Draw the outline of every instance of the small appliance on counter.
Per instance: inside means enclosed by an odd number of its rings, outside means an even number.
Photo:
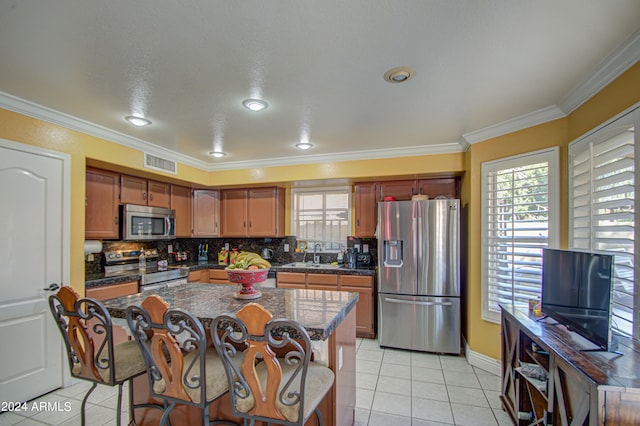
[[[346,252],[345,259],[345,264],[347,268],[351,269],[355,269],[357,266],[357,259],[358,253],[357,249],[353,247],[349,247]]]
[[[199,244],[198,249],[198,262],[208,262],[208,244]]]
[[[358,253],[356,257],[356,267],[359,268],[369,268],[373,266],[373,262],[371,253]]]

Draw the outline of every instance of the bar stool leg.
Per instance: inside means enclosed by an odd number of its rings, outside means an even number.
[[[82,401],[81,408],[81,426],[85,426],[86,422],[85,413],[86,400],[87,402],[88,398],[93,391],[97,386],[97,382],[93,382],[92,386],[86,394]]]

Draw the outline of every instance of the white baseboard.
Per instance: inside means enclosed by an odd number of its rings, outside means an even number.
[[[464,339],[465,351],[465,355],[468,362],[471,365],[486,371],[492,374],[499,376],[501,375],[501,361],[471,350],[465,339]]]

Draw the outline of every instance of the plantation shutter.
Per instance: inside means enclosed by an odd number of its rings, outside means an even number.
[[[612,329],[622,334],[637,337],[638,315],[634,275],[635,253],[635,195],[636,179],[635,132],[633,114],[628,114],[588,136],[569,145],[569,248],[605,252],[615,255],[613,292],[612,297]]]
[[[554,148],[482,164],[482,233],[483,297],[483,319],[499,322],[500,318],[499,304],[504,302],[526,307],[529,299],[537,299],[540,295],[542,272],[542,248],[558,244],[558,149]]]

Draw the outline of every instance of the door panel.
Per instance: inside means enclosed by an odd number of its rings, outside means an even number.
[[[379,292],[402,294],[417,294],[416,276],[417,277],[414,241],[415,223],[412,219],[412,202],[385,202],[379,203],[380,234],[378,246],[379,254]]]
[[[418,294],[436,296],[459,296],[459,238],[458,234],[459,224],[459,217],[458,200],[431,200],[429,201],[417,201],[415,210],[418,218],[424,217],[422,223],[418,225],[420,239],[418,259],[422,259],[418,264]],[[420,215],[419,211],[427,213]]]
[[[0,211],[0,231],[3,236],[3,242],[0,246],[0,281],[2,288],[0,295],[0,342],[4,342],[0,347],[0,401],[25,401],[62,386],[62,341],[48,306],[49,293],[43,289],[53,283],[67,281],[68,268],[62,265],[68,254],[63,234],[69,230],[68,219],[63,213],[69,199],[63,183],[68,181],[68,158],[62,155],[0,140],[0,197],[3,201],[3,207]]]
[[[413,296],[402,296],[386,294],[379,294],[378,299],[380,319],[378,332],[380,345],[399,348],[424,351],[450,353],[460,353],[460,302],[458,298],[425,297]]]

